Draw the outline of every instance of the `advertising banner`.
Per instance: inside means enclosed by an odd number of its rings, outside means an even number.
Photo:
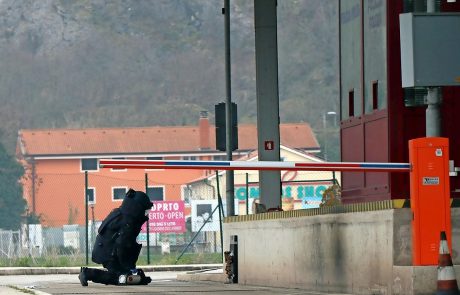
[[[149,229],[150,233],[182,233],[186,231],[185,225],[184,202],[182,201],[154,201],[153,206],[149,213]],[[147,233],[147,228],[146,223],[142,226],[141,233]]]
[[[333,185],[333,181],[318,181],[316,182],[287,182],[282,184],[282,196],[283,200],[287,198],[292,198],[295,200],[301,200],[302,204],[302,209],[318,208],[322,200],[323,193],[328,187]],[[254,184],[249,186],[248,191],[249,195],[248,197],[250,209],[249,210],[252,214],[252,204],[254,201],[254,199],[259,199],[259,188],[258,184]],[[246,187],[240,184],[235,184],[235,199],[244,201],[246,198]]]

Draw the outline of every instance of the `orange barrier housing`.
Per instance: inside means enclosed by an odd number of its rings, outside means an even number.
[[[412,223],[413,265],[437,265],[438,261],[438,247],[440,240],[440,232],[445,230],[450,250],[451,248],[451,224],[450,201],[449,168],[449,142],[447,138],[434,137],[413,139],[409,141],[409,161],[412,166],[410,174],[410,187],[411,209],[413,214]]]

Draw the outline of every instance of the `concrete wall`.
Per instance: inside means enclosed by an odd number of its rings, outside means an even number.
[[[239,273],[239,284],[277,286],[329,292],[337,292],[357,294],[431,294],[436,291],[437,270],[436,266],[424,267],[412,267],[411,221],[412,215],[410,209],[393,209],[379,211],[333,214],[292,218],[224,223],[224,249],[229,250],[229,235],[238,235],[238,253]],[[456,221],[460,215],[458,209],[452,209],[453,229],[453,253],[458,253],[459,229]],[[459,257],[454,257],[455,264]]]

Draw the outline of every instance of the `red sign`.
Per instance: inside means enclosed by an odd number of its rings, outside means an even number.
[[[264,144],[265,150],[273,150],[274,148],[274,141],[265,141]]]
[[[160,233],[182,233],[186,231],[185,226],[184,201],[154,201],[153,206],[149,213],[149,232]],[[142,227],[141,232],[146,234],[147,230],[147,222]]]

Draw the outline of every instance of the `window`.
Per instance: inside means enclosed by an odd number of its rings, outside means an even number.
[[[116,188],[112,188],[112,200],[123,200],[127,192],[127,188],[125,187],[114,187]]]
[[[195,156],[183,156],[182,159],[185,160],[195,160],[198,158]]]
[[[98,159],[94,158],[88,158],[86,159],[81,159],[81,170],[84,171],[98,171],[99,167],[98,166]]]
[[[127,171],[127,169],[125,168],[112,168],[111,171]],[[120,157],[115,157],[117,158],[113,158],[111,159],[118,160],[123,160],[126,158]]]
[[[378,108],[378,81],[373,81],[372,84],[372,108],[373,110],[377,110]]]
[[[353,117],[354,115],[354,89],[353,89],[349,91],[348,101],[349,111],[349,117]]]
[[[95,204],[95,188],[89,188],[89,186],[87,190],[88,204]]]
[[[213,160],[218,161],[223,161],[227,160],[227,156],[225,155],[215,155],[214,157],[213,155]]]
[[[146,157],[146,160],[163,160],[163,157]]]
[[[147,194],[152,202],[155,201],[163,201],[164,199],[164,187],[148,187],[147,190]]]

